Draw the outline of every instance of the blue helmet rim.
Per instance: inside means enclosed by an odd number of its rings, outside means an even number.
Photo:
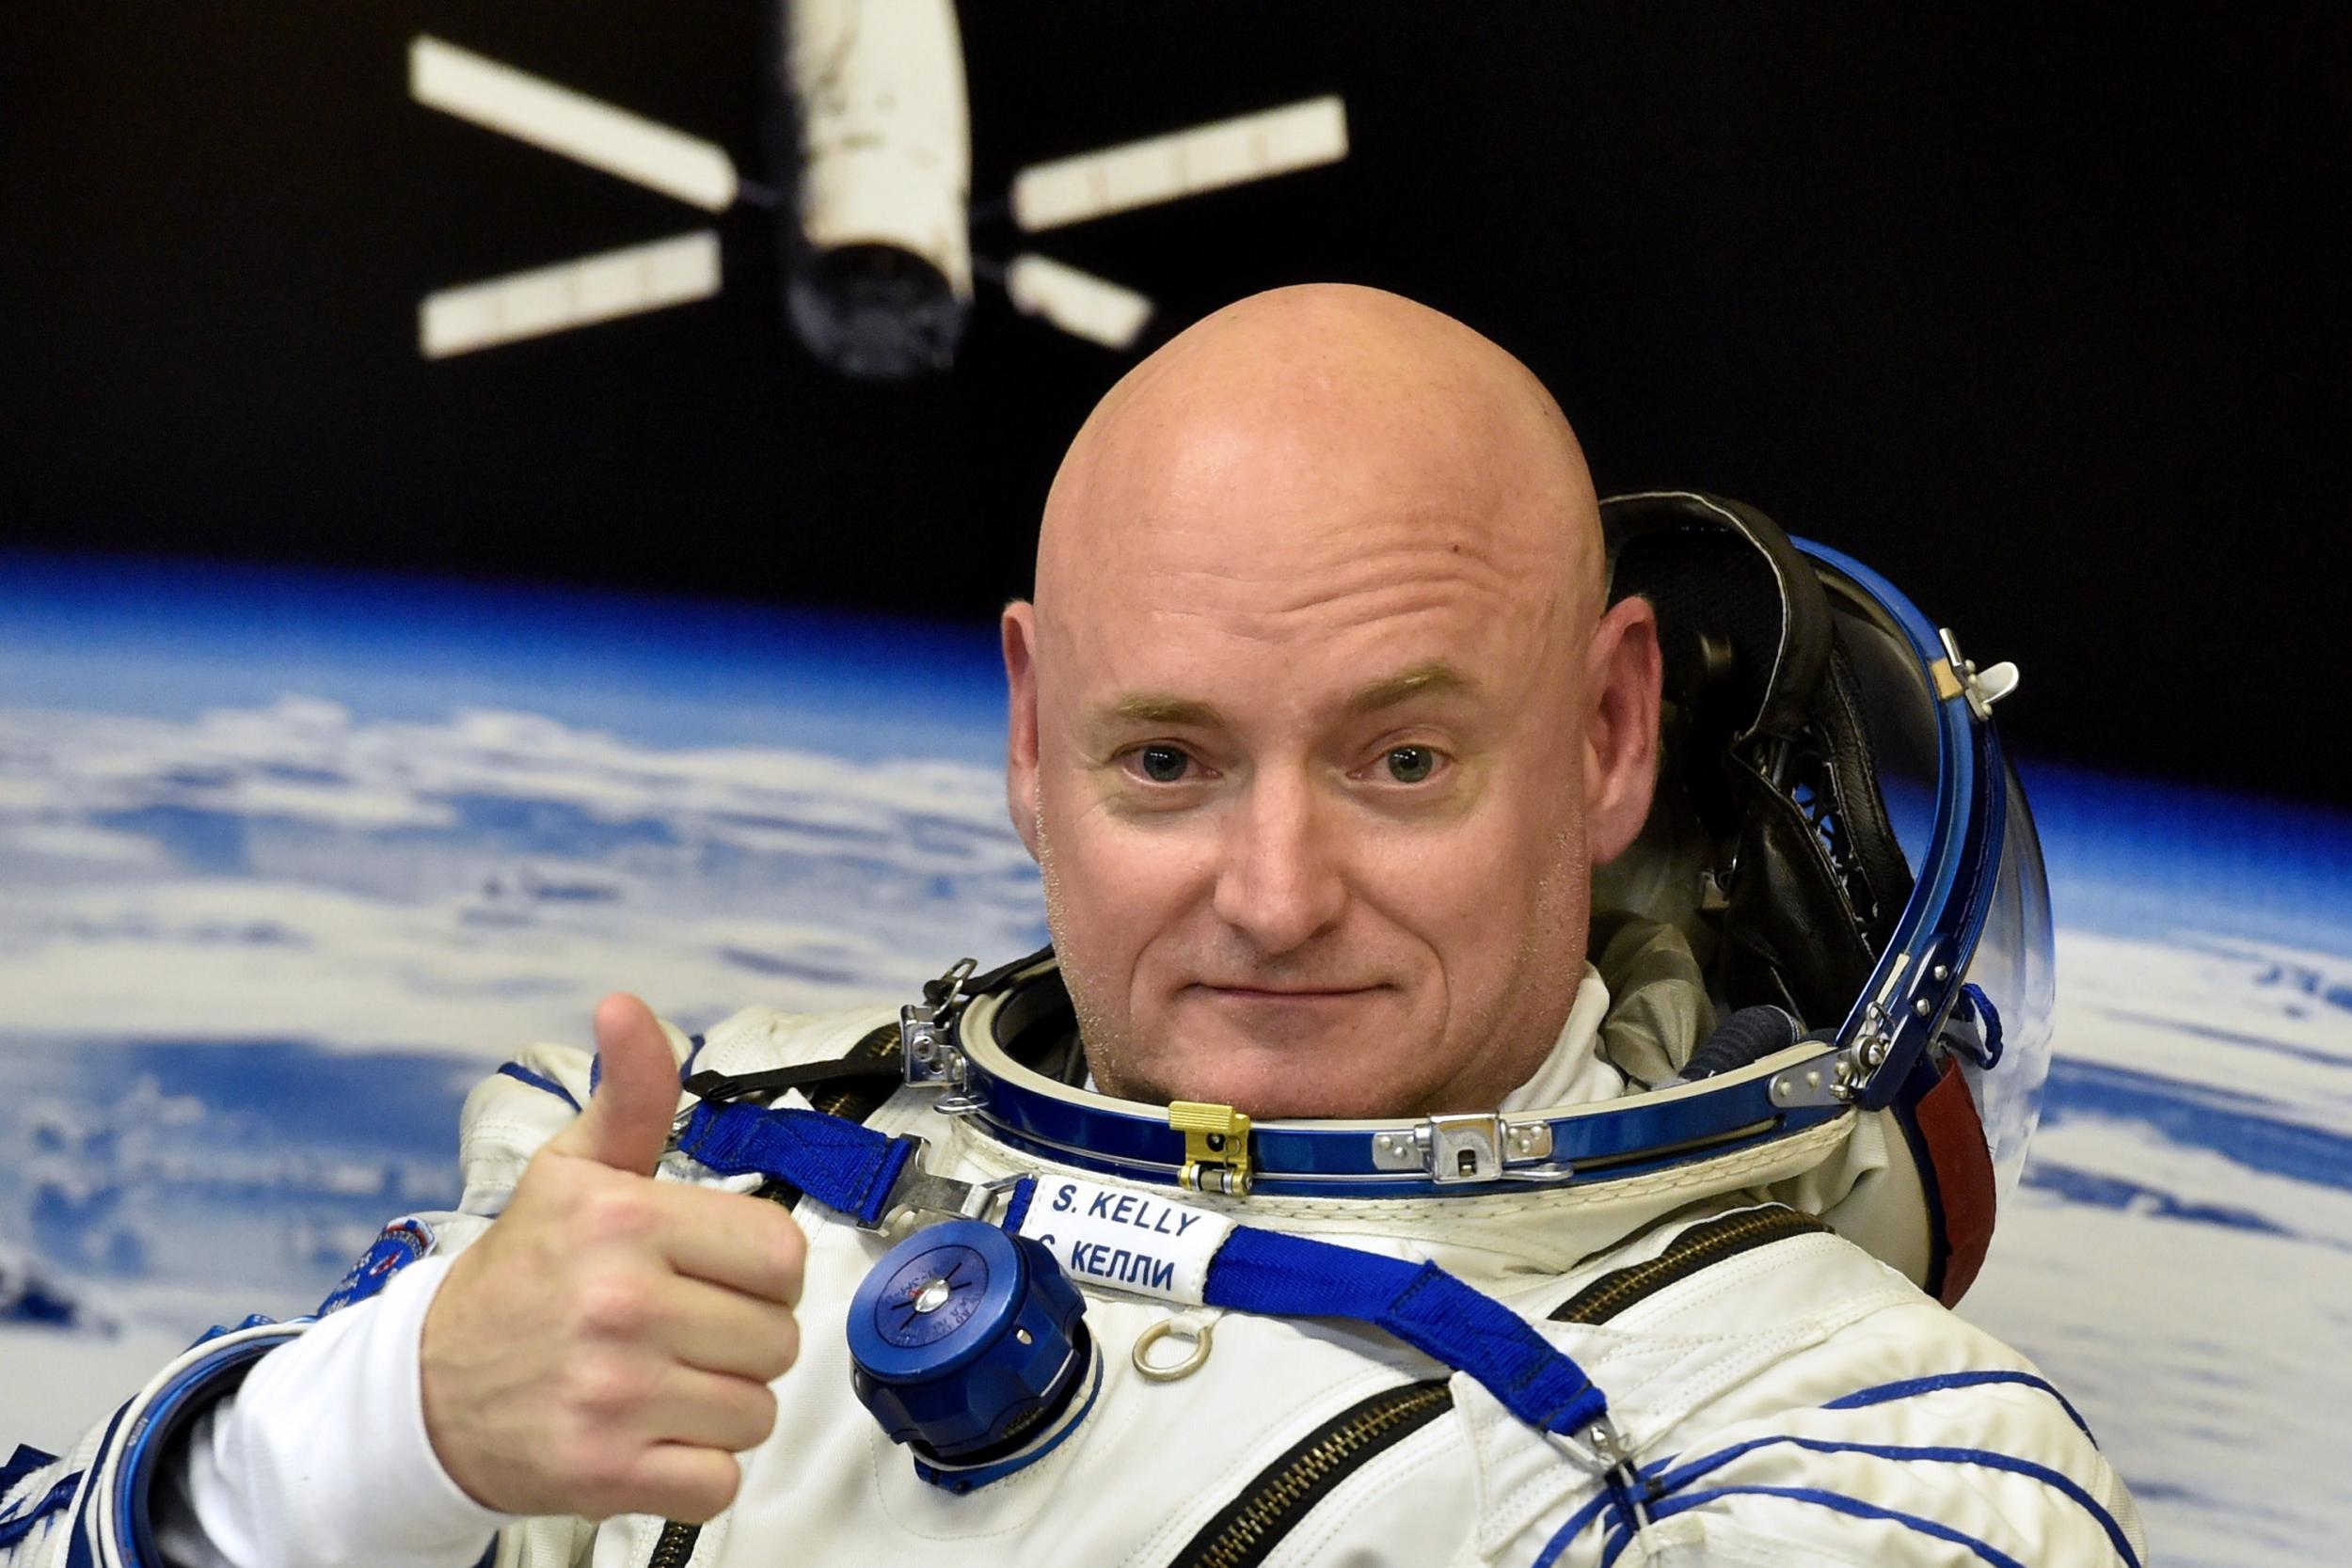
[[[1915,879],[1914,891],[1869,979],[1836,1035],[1839,1047],[1861,1050],[1878,1041],[1884,1056],[1859,1091],[1856,1101],[1870,1110],[1893,1102],[1959,995],[1989,912],[2004,850],[2009,813],[2009,773],[1994,725],[1975,714],[1964,692],[1935,699],[1938,756],[1935,821]],[[1947,658],[1940,629],[1884,578],[1841,551],[1794,536],[1790,543],[1819,568],[1826,567],[1880,611],[1909,645],[1923,673]]]

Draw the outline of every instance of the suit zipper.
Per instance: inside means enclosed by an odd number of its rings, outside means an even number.
[[[682,1568],[691,1557],[700,1535],[700,1526],[675,1521],[665,1521],[652,1555],[648,1560],[647,1568]]]
[[[1236,1501],[1209,1521],[1175,1560],[1176,1568],[1256,1568],[1315,1504],[1362,1465],[1426,1426],[1453,1405],[1453,1396],[1445,1379],[1406,1384],[1375,1393],[1329,1421],[1270,1465]]]
[[[1587,1286],[1550,1314],[1551,1321],[1592,1324],[1608,1321],[1643,1300],[1714,1264],[1753,1248],[1793,1236],[1829,1231],[1828,1225],[1796,1211],[1776,1206],[1739,1212],[1692,1227],[1677,1237],[1659,1258],[1612,1272]]]

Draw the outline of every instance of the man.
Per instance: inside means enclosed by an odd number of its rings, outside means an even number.
[[[1613,858],[1642,827],[1656,760],[1659,654],[1648,605],[1629,600],[1603,616],[1597,507],[1574,436],[1534,377],[1454,322],[1367,291],[1309,291],[1261,297],[1196,327],[1119,384],[1075,440],[1045,507],[1034,605],[1013,605],[1003,628],[1013,710],[1008,789],[1013,820],[1045,872],[1049,917],[1098,1083],[1131,1099],[1224,1101],[1258,1115],[1341,1117],[1493,1107],[1545,1063],[1581,981],[1590,863]]]
[[[790,1212],[748,1191],[779,1171],[756,1162],[732,1178],[678,1083],[741,1087],[791,1064],[856,1061],[891,1015],[739,1015],[696,1045],[617,996],[596,1014],[596,1058],[544,1047],[469,1101],[461,1212],[388,1234],[373,1266],[393,1283],[302,1334],[251,1327],[193,1353],[73,1456],[10,1481],[0,1544],[21,1560],[429,1564],[877,1562],[938,1549],[961,1561],[2134,1562],[2143,1556],[2129,1498],[2063,1403],[2020,1360],[1768,1192],[1826,1212],[1857,1180],[1850,1119],[1692,1177],[1408,1198],[1249,1197],[1248,1130],[1201,1133],[1186,1187],[1110,1186],[902,1089],[867,1118],[877,1136],[920,1131],[965,1194],[1086,1192],[1286,1256],[1406,1267],[1452,1305],[1430,1318],[1319,1306],[1313,1267],[1290,1309],[1116,1275],[1056,1243],[1085,1294],[1100,1388],[991,1450],[996,1471],[911,1465],[853,1397],[842,1320],[884,1244],[821,1191]],[[1192,327],[1119,383],[1075,438],[1046,502],[1033,600],[1005,612],[1010,815],[1038,861],[1079,1052],[1036,1092],[1118,1114],[1386,1118],[1604,1102],[1687,1062],[1710,1013],[1689,955],[1656,936],[1606,977],[1587,959],[1593,876],[1643,831],[1659,764],[1661,648],[1648,602],[1605,603],[1598,509],[1573,434],[1530,372],[1459,324],[1387,293],[1323,286],[1254,296]],[[1565,1367],[1573,1423],[1514,1396]],[[1485,1345],[1448,1338],[1466,1321],[1528,1371],[1498,1378]]]

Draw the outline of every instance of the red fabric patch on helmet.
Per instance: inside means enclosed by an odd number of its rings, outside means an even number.
[[[1938,1083],[1916,1104],[1914,1120],[1929,1152],[1943,1210],[1946,1255],[1942,1261],[1938,1299],[1948,1307],[1958,1304],[1982,1266],[1994,1227],[1996,1201],[1995,1177],[1979,1115],[1957,1059],[1948,1059]]]

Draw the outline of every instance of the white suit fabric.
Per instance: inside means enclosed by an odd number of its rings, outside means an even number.
[[[1261,1227],[1442,1267],[1518,1312],[1591,1375],[1635,1460],[1676,1484],[1649,1503],[1647,1526],[1613,1508],[1590,1462],[1513,1417],[1479,1384],[1359,1323],[1246,1316],[1086,1286],[1086,1322],[1104,1359],[1101,1398],[1067,1441],[1029,1468],[961,1497],[925,1482],[852,1394],[842,1315],[886,1242],[805,1199],[796,1212],[809,1238],[801,1363],[776,1385],[781,1415],[770,1439],[745,1455],[739,1499],[693,1540],[696,1568],[950,1560],[959,1567],[1172,1564],[1272,1464],[1339,1413],[1397,1384],[1442,1380],[1451,1406],[1343,1480],[1254,1560],[1291,1565],[1435,1564],[2141,1564],[2146,1556],[2132,1499],[2073,1412],[2025,1359],[1926,1297],[1897,1271],[1826,1231],[1789,1234],[1689,1274],[1599,1323],[1553,1323],[1548,1314],[1598,1281],[1661,1254],[1692,1227],[1783,1200],[1827,1213],[1885,1162],[1867,1123],[1849,1119],[1750,1155],[1604,1189],[1568,1184],[1498,1196],[1363,1199],[1171,1196]],[[165,1401],[205,1397],[206,1367],[283,1342],[302,1325],[253,1326],[191,1352],[69,1456],[11,1477],[0,1500],[0,1566],[159,1561],[469,1563],[488,1550],[501,1568],[639,1568],[652,1560],[661,1520],[501,1520],[454,1491],[414,1426],[413,1328],[433,1280],[430,1266],[381,1296],[329,1315],[289,1357],[384,1324],[376,1341],[408,1353],[408,1410],[349,1412],[393,1433],[377,1470],[317,1482],[360,1500],[294,1513],[268,1543],[194,1532],[136,1436]],[[474,1090],[465,1109],[460,1211],[423,1218],[435,1257],[462,1248],[497,1214],[532,1156],[590,1097],[591,1059],[580,1050],[539,1046]],[[696,1069],[741,1073],[842,1056],[896,1015],[865,1009],[816,1018],[750,1010],[675,1051]],[[867,1120],[878,1132],[925,1136],[933,1172],[976,1181],[1024,1173],[1097,1177],[1013,1152],[902,1089]],[[1173,1318],[1184,1332],[1158,1349],[1165,1361],[1207,1325],[1210,1352],[1197,1372],[1172,1383],[1146,1381],[1130,1359],[1138,1336]],[[1589,1055],[1598,1022],[1590,976],[1566,1049]],[[199,1426],[195,1470],[223,1465],[218,1426]],[[714,1180],[675,1154],[665,1179]],[[351,1556],[355,1529],[385,1549]],[[159,1537],[151,1510],[179,1508]]]

